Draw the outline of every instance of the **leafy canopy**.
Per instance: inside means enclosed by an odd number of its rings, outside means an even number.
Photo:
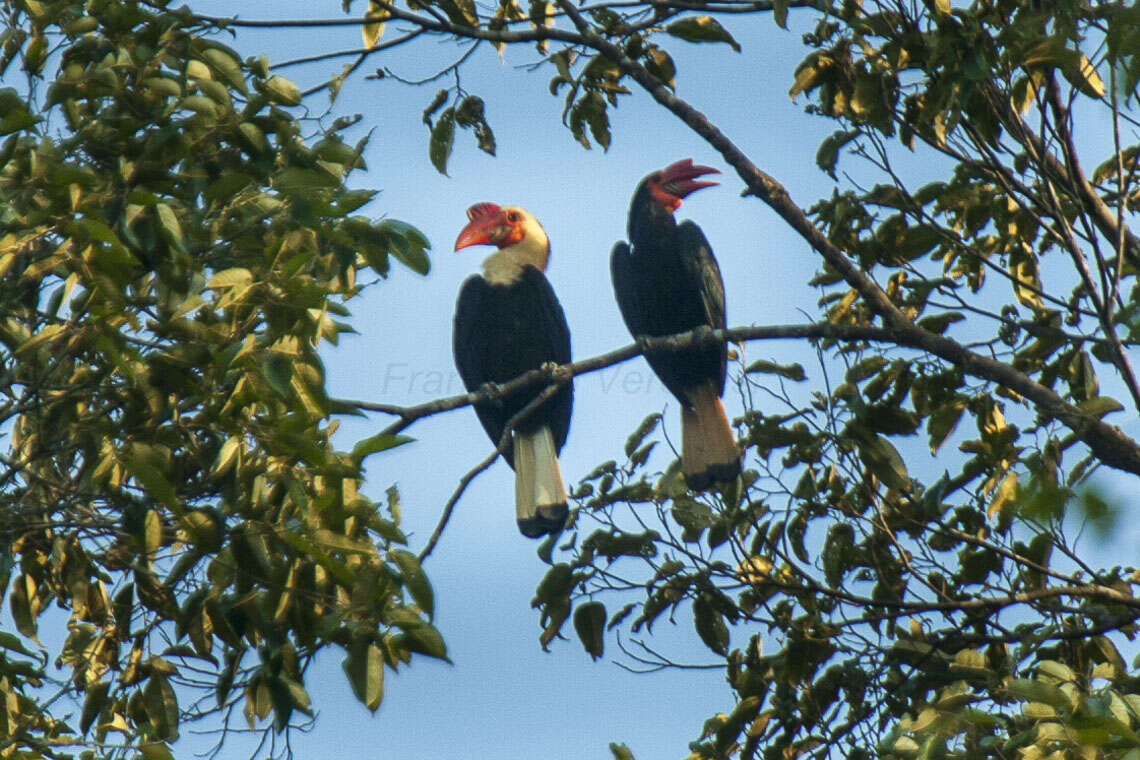
[[[347,188],[349,174],[363,168],[363,143],[345,142],[352,120],[303,120],[297,86],[269,72],[265,58],[244,59],[218,39],[217,27],[159,3],[28,0],[5,6],[0,76],[24,71],[23,85],[0,90],[0,360],[0,429],[6,441],[0,464],[0,598],[5,594],[17,633],[0,632],[0,755],[57,757],[83,745],[103,754],[162,757],[187,723],[213,716],[228,724],[237,706],[252,727],[268,724],[279,730],[312,711],[304,671],[317,653],[333,645],[343,651],[345,673],[358,698],[374,711],[383,696],[383,673],[419,654],[446,659],[445,646],[432,621],[432,590],[401,532],[398,493],[379,505],[360,493],[362,460],[408,439],[381,435],[342,453],[329,441],[339,417],[356,409],[328,396],[317,348],[348,330],[346,301],[362,291],[368,270],[386,276],[392,257],[419,272],[427,271],[426,240],[410,225],[358,215],[376,193]]]

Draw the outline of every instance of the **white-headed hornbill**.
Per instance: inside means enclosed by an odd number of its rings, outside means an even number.
[[[634,192],[628,218],[629,243],[619,241],[611,254],[611,272],[616,298],[626,325],[634,337],[655,337],[687,332],[702,326],[721,330],[726,327],[724,286],[717,262],[701,229],[690,220],[677,224],[674,213],[688,194],[717,183],[696,179],[718,170],[693,164],[692,159],[680,161],[647,176]],[[680,401],[682,416],[682,471],[689,487],[701,491],[716,481],[732,480],[740,473],[740,456],[721,401],[726,377],[727,346],[721,345],[648,355],[647,360],[664,385]]]
[[[454,322],[453,347],[455,362],[466,388],[473,392],[488,383],[501,384],[549,363],[565,364],[571,359],[569,330],[560,304],[544,273],[551,252],[547,234],[533,216],[521,208],[479,202],[468,210],[469,224],[461,231],[454,249],[489,243],[499,249],[483,262],[483,274],[469,276],[460,290]],[[560,531],[568,516],[568,501],[557,458],[567,437],[572,405],[572,386],[568,382],[516,425],[504,457],[515,472],[516,512],[519,531],[530,538]],[[498,445],[508,421],[544,391],[541,384],[509,394],[498,403],[476,405],[477,416],[492,441]]]

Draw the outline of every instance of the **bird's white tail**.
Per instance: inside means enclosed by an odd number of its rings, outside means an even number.
[[[740,456],[721,400],[712,385],[708,384],[689,391],[687,395],[692,408],[682,407],[682,469],[687,485],[694,490],[702,490],[709,487],[714,481],[732,480],[740,473]]]
[[[516,514],[520,532],[529,537],[536,537],[561,530],[568,514],[568,499],[561,475],[553,436],[549,428],[543,427],[538,430],[514,434],[513,455],[515,472]]]

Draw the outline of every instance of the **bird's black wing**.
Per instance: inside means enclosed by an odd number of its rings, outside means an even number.
[[[528,329],[524,330],[527,338],[532,343],[537,366],[547,362],[565,364],[571,362],[571,345],[569,329],[563,310],[551,285],[543,273],[534,267],[526,266],[515,287],[525,293],[527,315],[529,319]],[[562,449],[568,433],[573,397],[573,384],[570,380],[534,415],[550,427],[558,452]],[[541,387],[526,392],[529,399],[541,391]]]
[[[708,241],[700,227],[690,220],[686,220],[677,226],[677,241],[685,276],[691,288],[698,293],[706,324],[715,329],[726,329],[725,293],[722,276]],[[719,367],[718,387],[722,394],[725,380],[727,357],[727,345],[722,345],[716,350]]]
[[[488,382],[499,382],[488,362],[487,330],[484,324],[491,286],[481,276],[473,275],[463,283],[458,297],[453,326],[453,353],[456,366],[466,389],[470,392],[475,391]],[[476,413],[488,436],[497,444],[502,436],[506,421],[502,406],[476,406]],[[506,457],[509,463],[511,459],[509,450]]]
[[[630,333],[635,337],[645,334],[645,328],[641,319],[641,305],[638,299],[638,282],[633,270],[630,247],[626,242],[620,241],[613,248],[610,261],[612,283],[616,299],[623,319]]]

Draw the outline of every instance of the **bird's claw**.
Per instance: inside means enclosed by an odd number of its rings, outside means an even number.
[[[548,361],[540,365],[539,369],[542,371],[552,380],[561,382],[569,379],[569,373],[563,366],[555,362]]]
[[[478,392],[486,401],[494,403],[501,403],[502,395],[502,387],[497,383],[489,381],[482,384],[479,388]]]
[[[694,341],[702,344],[711,341],[714,331],[712,327],[708,325],[699,325],[693,329],[692,334]]]

